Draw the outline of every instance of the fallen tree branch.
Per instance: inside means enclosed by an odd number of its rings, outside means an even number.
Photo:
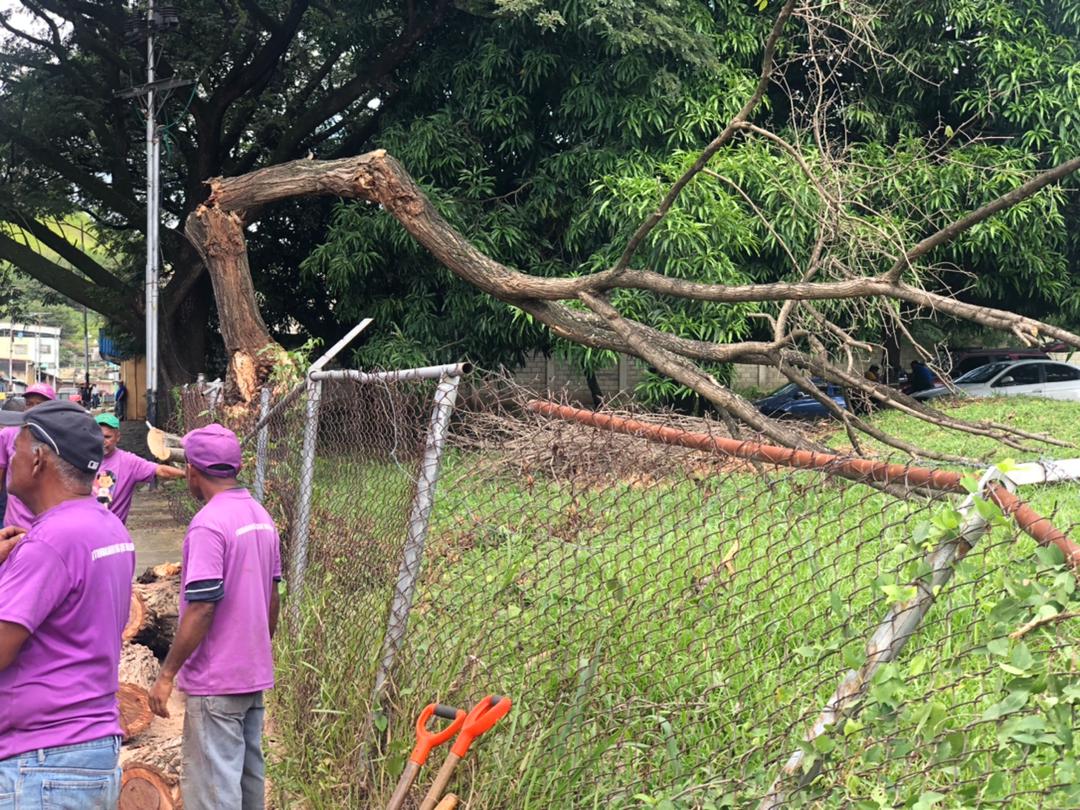
[[[1035,629],[1051,624],[1055,624],[1075,618],[1080,617],[1080,612],[1067,611],[1050,616],[1038,618],[1031,620],[1008,635],[1010,639],[1018,639],[1023,637]]]

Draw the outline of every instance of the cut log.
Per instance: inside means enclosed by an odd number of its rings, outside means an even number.
[[[122,786],[118,810],[176,810],[182,807],[180,781],[182,758],[180,737],[121,753]]]
[[[175,462],[182,463],[187,460],[181,442],[181,437],[166,432],[157,428],[150,428],[147,437],[147,446],[153,456],[159,461],[165,463],[171,463]]]
[[[137,590],[133,589],[131,599],[128,622],[123,631],[121,639],[125,642],[131,641],[146,625],[147,617],[145,603]]]
[[[122,767],[122,784],[118,810],[179,810],[182,806],[180,786],[180,750],[178,739],[175,745],[139,749],[137,758],[125,762]]]
[[[164,563],[153,567],[149,567],[135,580],[141,584],[147,584],[169,578],[178,576],[181,571],[181,563]]]
[[[150,727],[153,717],[149,703],[148,693],[146,689],[135,684],[121,682],[117,695],[119,705],[120,721],[125,741],[132,739],[143,733]]]
[[[178,622],[180,579],[178,575],[157,580],[148,584],[136,584],[133,589],[141,601],[144,616],[141,627],[131,639],[148,647],[158,656],[163,657],[167,652],[175,635]]]
[[[160,669],[158,660],[149,648],[140,644],[125,644],[122,649],[119,670],[119,679],[121,683],[133,684],[149,691],[156,679]]]

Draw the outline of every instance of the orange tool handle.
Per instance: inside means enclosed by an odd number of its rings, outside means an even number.
[[[459,709],[441,704],[432,703],[425,707],[418,718],[416,726],[417,742],[410,756],[410,761],[421,767],[426,761],[432,749],[446,742],[461,730],[467,718],[466,713]],[[428,731],[426,727],[429,720],[435,715],[452,721],[447,727],[437,732]]]
[[[508,713],[511,707],[511,702],[509,698],[504,696],[488,696],[479,702],[469,713],[464,722],[460,734],[452,747],[451,752],[459,758],[463,758],[474,740],[486,732],[500,719]]]

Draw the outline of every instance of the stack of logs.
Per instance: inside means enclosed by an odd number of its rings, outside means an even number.
[[[180,734],[158,740],[148,733],[154,718],[150,710],[148,693],[157,677],[160,666],[159,660],[166,654],[175,634],[178,621],[180,565],[167,564],[148,569],[137,580],[133,588],[130,616],[124,631],[119,675],[120,685],[118,696],[124,739],[121,761],[123,772],[119,810],[175,810],[182,807],[180,792]]]

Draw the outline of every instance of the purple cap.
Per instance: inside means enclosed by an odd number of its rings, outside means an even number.
[[[186,433],[182,440],[187,462],[207,475],[226,478],[235,476],[240,471],[242,455],[239,440],[234,432],[218,424],[212,424]]]
[[[27,388],[24,393],[24,397],[28,395],[37,395],[43,397],[48,400],[56,400],[56,395],[55,390],[49,385],[42,383],[35,383]]]

